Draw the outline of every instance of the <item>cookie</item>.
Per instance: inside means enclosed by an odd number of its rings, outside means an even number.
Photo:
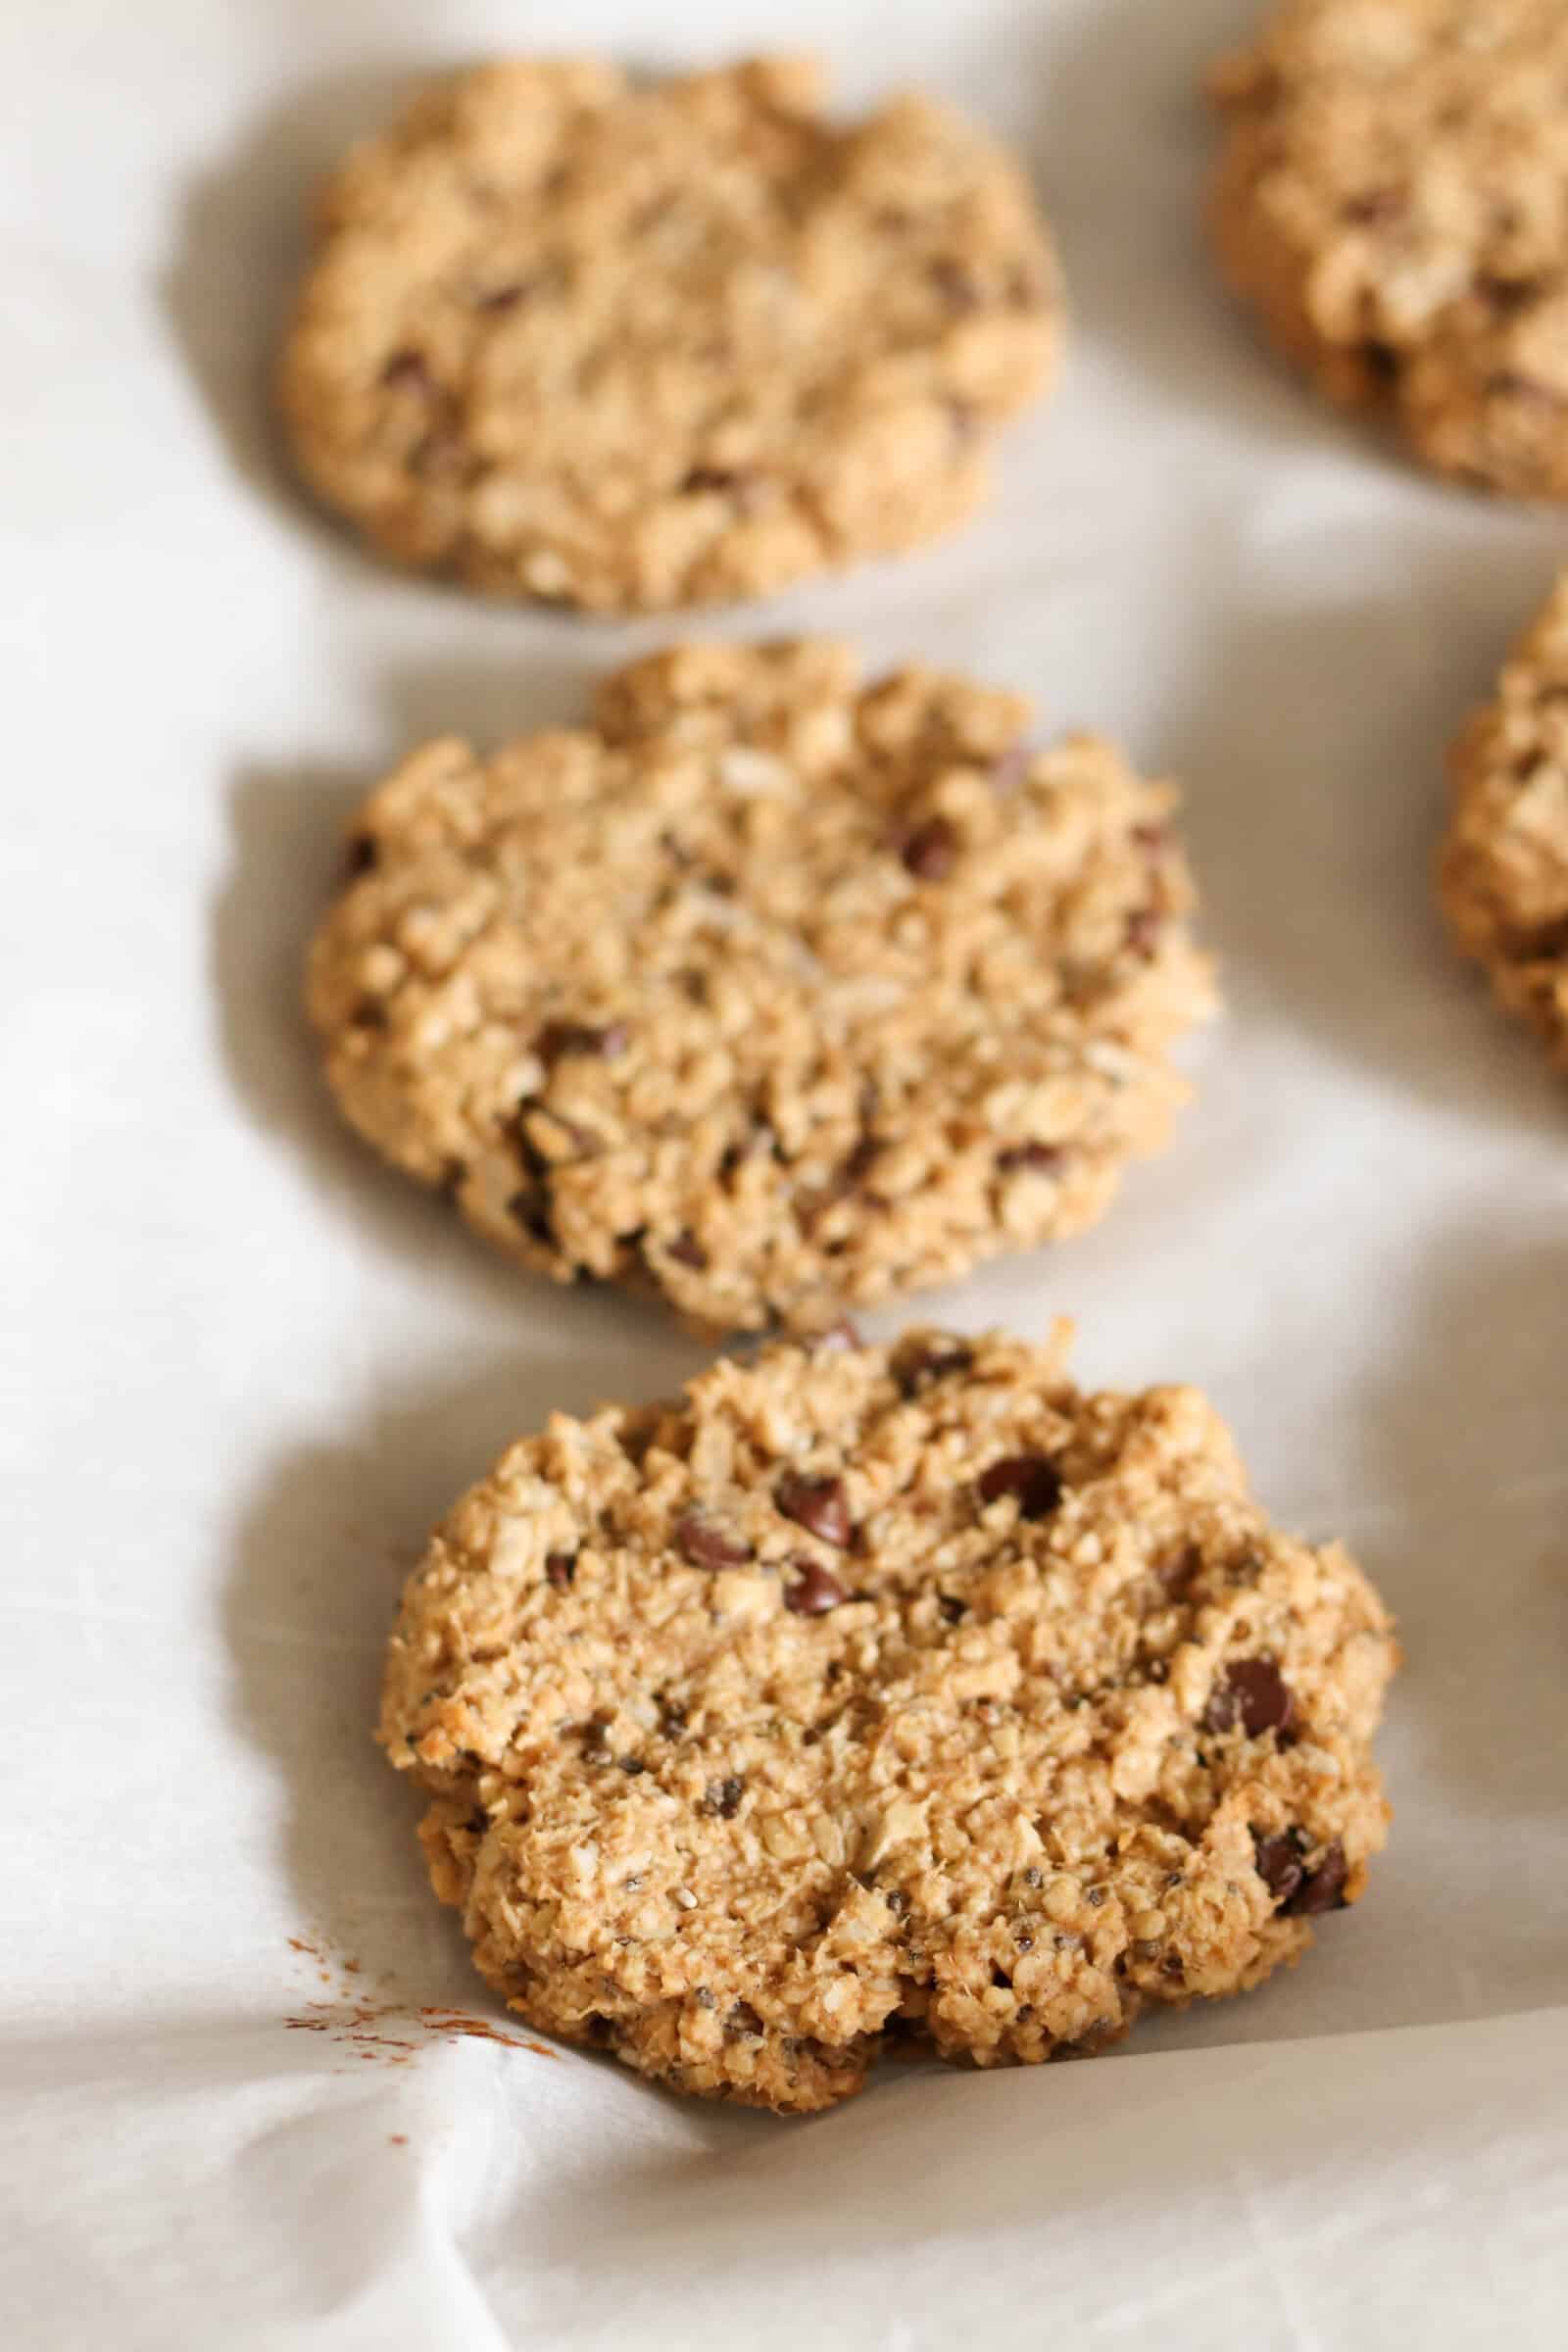
[[[448,1516],[407,1589],[388,1659],[379,1738],[431,1796],[421,1835],[437,1894],[462,1910],[481,1974],[533,2026],[602,2047],[678,2088],[784,2110],[823,2107],[857,2090],[889,2038],[912,2034],[947,2059],[990,2066],[1091,2053],[1122,2035],[1140,2009],[1239,1992],[1301,1955],[1316,1918],[1357,1898],[1388,1812],[1369,1743],[1397,1655],[1388,1613],[1348,1555],[1279,1535],[1250,1496],[1228,1432],[1195,1390],[1085,1395],[1065,1375],[1058,1348],[919,1329],[893,1348],[775,1343],[747,1363],[717,1360],[672,1403],[568,1418],[514,1446]]]
[[[1021,172],[998,147],[945,108],[908,96],[849,126],[825,119],[820,72],[801,59],[767,59],[646,87],[600,64],[495,63],[430,91],[391,130],[355,150],[324,192],[318,252],[293,317],[280,368],[281,410],[300,468],[314,491],[398,563],[444,571],[487,592],[615,611],[761,595],[803,575],[915,545],[954,527],[983,496],[996,431],[1041,391],[1054,359],[1060,311],[1056,262]]]
[[[1556,1061],[1568,1069],[1568,580],[1566,573],[1503,670],[1496,699],[1476,712],[1453,749],[1453,810],[1439,863],[1439,899],[1462,953],[1484,966],[1498,1002],[1544,1037]]]
[[[391,1161],[451,1195],[478,1232],[538,1272],[651,1288],[705,1329],[822,1326],[851,1304],[956,1276],[982,1258],[1078,1230],[1103,1211],[1127,1156],[1156,1147],[1185,1092],[1165,1049],[1210,1005],[1210,977],[1188,933],[1191,882],[1170,829],[1173,791],[1139,779],[1105,743],[1080,736],[1043,753],[1025,745],[1026,701],[915,667],[864,687],[845,647],[809,640],[762,647],[692,646],[641,661],[605,682],[592,727],[522,738],[484,760],[460,740],[425,745],[371,797],[355,823],[349,879],[315,942],[308,993],[330,1082],[349,1120]]]
[[[1212,212],[1223,267],[1277,343],[1337,402],[1385,414],[1428,466],[1477,486],[1527,498],[1568,498],[1568,13],[1558,0],[1285,0],[1262,38],[1213,76],[1226,133]]]

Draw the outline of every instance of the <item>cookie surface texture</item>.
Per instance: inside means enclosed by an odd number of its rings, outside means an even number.
[[[847,1306],[958,1275],[982,1257],[1075,1231],[1103,1211],[1128,1156],[1156,1147],[1185,1092],[1165,1050],[1211,1003],[1208,970],[1187,932],[1191,881],[1169,828],[1172,789],[1141,780],[1098,738],[1030,751],[1022,699],[916,668],[862,687],[846,648],[808,640],[762,648],[693,647],[651,658],[604,682],[593,727],[536,734],[482,760],[459,740],[427,744],[370,798],[356,822],[350,878],[315,941],[309,996],[331,1085],[351,1122],[390,1160],[452,1196],[478,1232],[539,1272],[651,1288],[703,1328],[820,1327]]]
[[[567,1419],[515,1446],[447,1518],[407,1589],[387,1666],[380,1735],[390,1758],[430,1792],[421,1836],[438,1894],[461,1909],[483,1977],[536,2027],[603,2047],[678,2088],[784,2110],[823,2107],[859,2088],[882,2046],[906,2035],[955,2061],[990,2066],[1090,2053],[1122,2034],[1141,2007],[1237,1993],[1300,1956],[1315,1918],[1358,1897],[1388,1815],[1369,1743],[1397,1652],[1384,1606],[1347,1553],[1279,1535],[1251,1499],[1227,1431],[1195,1390],[1081,1394],[1051,1348],[918,1330],[891,1348],[776,1344],[746,1364],[717,1360],[672,1404]]]
[[[1286,0],[1253,49],[1218,68],[1211,82],[1227,127],[1212,215],[1225,271],[1279,344],[1338,402],[1384,412],[1426,465],[1475,485],[1525,498],[1568,498],[1568,13],[1558,0]]]
[[[1568,580],[1566,574],[1505,666],[1495,699],[1476,712],[1454,748],[1452,814],[1438,867],[1441,904],[1463,954],[1482,965],[1501,1005],[1539,1031],[1559,1065],[1568,1069]]]
[[[984,495],[995,433],[1044,387],[1061,319],[1056,261],[1021,172],[995,144],[946,109],[910,96],[844,127],[825,118],[816,68],[776,58],[645,87],[601,65],[512,62],[485,67],[428,92],[392,130],[353,151],[323,194],[317,255],[294,312],[279,370],[282,416],[301,471],[318,496],[399,563],[445,572],[494,593],[617,611],[763,595],[802,575],[914,546],[956,525]]]

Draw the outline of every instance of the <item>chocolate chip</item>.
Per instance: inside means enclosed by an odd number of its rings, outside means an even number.
[[[381,370],[381,382],[387,386],[403,386],[429,394],[435,389],[434,380],[422,356],[415,350],[403,349],[392,354]]]
[[[901,852],[904,864],[912,875],[921,880],[936,881],[943,879],[951,872],[957,858],[959,842],[956,827],[947,819],[937,815],[920,825],[906,839]]]
[[[546,1558],[545,1573],[548,1583],[556,1590],[563,1591],[570,1587],[574,1580],[575,1568],[575,1555],[564,1551],[553,1551]]]
[[[938,1597],[938,1608],[945,1622],[951,1625],[958,1622],[967,1614],[967,1604],[956,1595],[941,1593]]]
[[[1085,1900],[1092,1907],[1102,1907],[1107,1899],[1108,1889],[1102,1886],[1088,1887],[1085,1892]]]
[[[760,2036],[763,2030],[760,2016],[750,2004],[744,2001],[737,2001],[727,2013],[725,2024],[726,2038],[734,2039]]]
[[[1033,1934],[1026,1929],[1020,1928],[1014,1931],[1014,1940],[1018,1950],[1027,1951],[1033,1949],[1035,1939]]]
[[[1341,1843],[1337,1838],[1329,1844],[1320,1863],[1283,1906],[1286,1912],[1294,1916],[1316,1916],[1347,1906],[1345,1889],[1349,1868]]]
[[[1063,1485],[1055,1465],[1044,1454],[1021,1454],[999,1459],[988,1467],[978,1480],[978,1493],[986,1505],[1009,1494],[1017,1499],[1019,1516],[1027,1521],[1045,1518],[1057,1505]]]
[[[999,1172],[1009,1173],[1026,1170],[1042,1173],[1054,1173],[1061,1167],[1067,1154],[1060,1149],[1036,1140],[1007,1147],[998,1153],[996,1163]]]
[[[961,1342],[935,1338],[899,1348],[893,1364],[894,1376],[903,1395],[907,1398],[919,1394],[939,1380],[968,1370],[973,1364],[973,1350]]]
[[[688,1718],[685,1707],[676,1702],[662,1698],[659,1731],[661,1736],[668,1740],[675,1740],[681,1737],[686,1730]]]
[[[534,1041],[534,1051],[550,1067],[565,1056],[576,1055],[606,1059],[613,1058],[625,1050],[629,1034],[627,1025],[619,1021],[600,1027],[554,1020],[540,1031]]]
[[[848,1597],[844,1587],[832,1573],[814,1561],[802,1560],[798,1564],[800,1573],[795,1582],[785,1588],[784,1605],[794,1613],[805,1616],[823,1615],[839,1605]]]
[[[1205,1729],[1221,1733],[1240,1725],[1247,1738],[1259,1738],[1269,1731],[1282,1732],[1290,1725],[1295,1709],[1294,1696],[1272,1661],[1263,1658],[1241,1660],[1230,1668],[1224,1680],[1211,1694],[1203,1720]]]
[[[665,1254],[679,1263],[695,1270],[705,1270],[710,1262],[707,1253],[689,1231],[682,1234],[665,1246]]]
[[[630,1755],[624,1755],[617,1759],[619,1769],[629,1777],[638,1777],[646,1772],[647,1766],[642,1760]]]
[[[1126,921],[1125,942],[1128,952],[1150,961],[1156,955],[1163,927],[1160,911],[1152,907],[1146,907],[1134,911]]]
[[[742,1540],[725,1532],[695,1513],[687,1513],[675,1524],[674,1535],[675,1545],[689,1562],[703,1568],[716,1570],[745,1564],[754,1557],[752,1547]]]
[[[1253,1829],[1255,1869],[1277,1905],[1288,1904],[1303,1883],[1304,1873],[1301,1857],[1303,1842],[1299,1832],[1292,1829],[1277,1835],[1261,1835]]]
[[[794,1472],[783,1475],[775,1489],[774,1501],[780,1513],[830,1544],[843,1548],[850,1544],[852,1529],[845,1489],[841,1479],[811,1477]]]
[[[702,1811],[707,1815],[729,1819],[734,1818],[739,1809],[745,1789],[744,1776],[731,1775],[709,1782],[702,1803]]]
[[[347,844],[345,856],[345,878],[355,879],[373,869],[379,860],[379,845],[373,836],[363,834],[352,837]]]

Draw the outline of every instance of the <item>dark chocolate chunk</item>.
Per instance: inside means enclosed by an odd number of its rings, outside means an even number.
[[[1020,1518],[1031,1520],[1045,1518],[1057,1504],[1063,1488],[1059,1473],[1049,1457],[1041,1454],[1021,1454],[1002,1458],[990,1465],[977,1482],[982,1502],[989,1504],[1006,1495],[1016,1496]]]
[[[566,1590],[573,1583],[575,1571],[575,1555],[565,1551],[554,1551],[547,1556],[545,1564],[546,1579],[552,1587],[559,1591]]]
[[[853,1532],[843,1481],[834,1477],[821,1478],[791,1472],[779,1479],[774,1497],[777,1509],[785,1516],[832,1545],[847,1547]]]
[[[1304,1872],[1301,1856],[1303,1843],[1299,1832],[1291,1830],[1275,1835],[1261,1835],[1253,1830],[1255,1868],[1277,1905],[1288,1905],[1302,1884]]]
[[[800,1560],[797,1564],[800,1572],[795,1581],[786,1587],[784,1593],[785,1606],[794,1613],[805,1616],[822,1615],[841,1604],[848,1596],[844,1587],[832,1573],[814,1561]]]
[[[694,1565],[711,1570],[746,1564],[754,1557],[751,1546],[738,1537],[729,1534],[694,1512],[689,1512],[678,1521],[674,1530],[675,1544],[686,1559]]]
[[[1295,1709],[1293,1694],[1273,1661],[1261,1658],[1237,1661],[1211,1694],[1204,1718],[1204,1729],[1221,1733],[1240,1725],[1247,1738],[1259,1738],[1269,1731],[1282,1732],[1291,1724]]]
[[[702,1811],[710,1816],[731,1819],[738,1813],[745,1788],[744,1776],[730,1775],[709,1782],[702,1803]]]
[[[1348,1905],[1345,1889],[1348,1874],[1348,1862],[1341,1842],[1337,1838],[1328,1845],[1320,1862],[1282,1907],[1292,1916],[1317,1916]]]

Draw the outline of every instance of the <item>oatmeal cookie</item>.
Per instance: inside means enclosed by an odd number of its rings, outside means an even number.
[[[525,737],[484,760],[460,740],[425,745],[371,797],[355,823],[349,878],[314,944],[308,995],[331,1084],[350,1121],[391,1161],[452,1197],[479,1233],[541,1273],[651,1287],[705,1329],[822,1325],[848,1305],[957,1276],[985,1256],[1070,1233],[1101,1215],[1128,1156],[1156,1147],[1185,1092],[1165,1050],[1211,1003],[1208,970],[1187,931],[1192,887],[1170,825],[1174,792],[1137,777],[1104,742],[1080,736],[1042,753],[1024,745],[1025,701],[914,667],[864,687],[845,647],[808,640],[761,647],[691,646],[638,662],[605,681],[592,727]]]
[[[318,496],[400,563],[453,573],[480,590],[615,611],[759,596],[802,575],[915,545],[956,525],[983,496],[996,431],[1041,391],[1054,361],[1061,313],[1056,263],[1020,170],[989,140],[950,112],[915,96],[897,100],[855,125],[826,120],[817,68],[778,57],[644,87],[602,64],[494,63],[429,91],[392,129],[353,151],[324,193],[318,251],[289,328],[279,376],[282,413],[301,471]]]
[[[1463,954],[1484,966],[1498,1002],[1544,1035],[1557,1062],[1568,1069],[1568,580],[1566,573],[1503,670],[1496,699],[1476,712],[1454,748],[1452,815],[1438,866],[1441,903]]]
[[[894,1347],[774,1344],[749,1362],[715,1361],[673,1403],[568,1418],[514,1446],[446,1518],[408,1587],[389,1653],[379,1738],[429,1794],[421,1836],[438,1895],[461,1909],[483,1977],[535,2027],[601,2046],[678,2088],[784,2110],[823,2107],[858,2089],[887,2038],[912,2033],[946,2058],[989,2067],[1092,2052],[1124,2034],[1140,2008],[1240,1992],[1305,1950],[1313,1919],[1358,1897],[1388,1816],[1369,1743],[1397,1655],[1387,1611],[1348,1554],[1281,1536],[1250,1497],[1228,1432],[1195,1390],[1084,1395],[1066,1377],[1058,1348],[917,1329]]]
[[[1286,0],[1255,46],[1217,69],[1212,85],[1227,127],[1213,204],[1214,229],[1226,272],[1276,340],[1337,402],[1385,412],[1427,465],[1483,488],[1531,498],[1568,498],[1568,12],[1561,0]]]

